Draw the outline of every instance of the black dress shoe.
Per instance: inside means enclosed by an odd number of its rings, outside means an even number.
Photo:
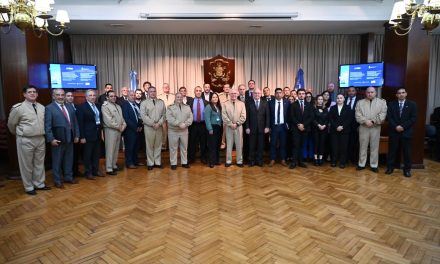
[[[155,166],[147,166],[147,170],[153,170],[153,167]]]
[[[211,168],[214,168],[214,165],[213,164],[209,164],[210,169]]]
[[[330,167],[331,166],[332,167],[336,167],[336,163],[331,163]]]
[[[177,166],[175,165],[171,165],[171,170],[176,170],[177,168]]]
[[[340,163],[339,168],[344,169],[345,168],[345,164],[341,164]]]
[[[378,173],[379,172],[378,168],[371,167],[370,170],[373,172]]]
[[[244,165],[242,164],[237,164],[238,167],[244,167]]]
[[[35,195],[38,193],[34,190],[30,190],[32,191],[25,191],[26,194],[31,195]]]
[[[36,186],[35,190],[51,190],[51,188],[47,186],[43,186],[45,187],[37,188]]]
[[[182,167],[185,168],[190,168],[189,164],[182,164]]]
[[[114,176],[117,175],[117,172],[113,171],[109,171],[111,172],[106,172],[107,176],[108,175]]]
[[[250,162],[249,165],[249,167],[251,167],[255,166],[255,163],[254,162]]]
[[[233,164],[230,163],[225,163],[225,167],[229,167]]]
[[[257,166],[262,167],[263,167],[263,162],[259,162],[258,161]]]
[[[114,170],[112,171],[116,172],[122,170],[118,167],[116,167],[112,169]]]
[[[393,169],[391,168],[387,168],[387,171],[386,169],[385,174],[389,174],[388,175],[393,173]]]
[[[408,170],[407,170],[403,172],[403,175],[406,177],[411,177],[411,172]]]
[[[363,170],[366,168],[358,165],[356,168],[356,170],[361,171],[359,170]]]
[[[307,165],[305,163],[301,162],[297,164],[299,165],[298,166],[303,168],[307,168]]]
[[[316,159],[314,161],[314,166],[319,166],[319,161],[320,160]]]
[[[159,165],[155,165],[154,167],[158,168],[163,169],[163,165],[161,164]]]
[[[289,167],[289,169],[294,169],[296,167],[296,163],[291,163]]]

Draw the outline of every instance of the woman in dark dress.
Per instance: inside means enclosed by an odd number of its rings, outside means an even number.
[[[329,115],[330,130],[332,149],[332,155],[331,166],[335,168],[338,160],[339,162],[339,167],[344,169],[346,164],[347,158],[348,146],[349,134],[351,129],[352,113],[350,107],[344,103],[345,99],[344,95],[338,93],[336,100],[336,105],[330,108]]]
[[[323,158],[326,141],[328,128],[328,110],[324,104],[324,100],[322,95],[318,95],[315,100],[314,119],[313,123],[314,133],[314,162],[315,166],[321,166],[323,162],[322,160]]]
[[[212,168],[216,165],[220,164],[219,159],[220,146],[221,142],[222,130],[222,121],[221,112],[222,112],[218,94],[214,93],[211,98],[210,103],[206,106],[204,111],[205,123],[206,127],[208,131],[207,143],[209,155],[208,160],[208,167]]]

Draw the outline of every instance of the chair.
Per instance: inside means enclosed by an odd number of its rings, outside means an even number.
[[[425,124],[425,146],[427,145],[429,152],[430,158],[433,158],[433,155],[436,144],[436,132],[437,134],[436,128],[435,126],[427,124],[426,126]]]

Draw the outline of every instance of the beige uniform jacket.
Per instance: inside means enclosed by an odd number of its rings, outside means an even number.
[[[227,94],[223,92],[219,94],[219,100],[222,106],[223,105],[225,105],[223,104],[230,100],[229,94]]]
[[[123,127],[124,130],[126,126],[126,124],[122,114],[122,110],[120,106],[117,104],[111,103],[107,101],[105,101],[102,106],[101,108],[103,119],[103,124],[104,128],[110,128],[118,130],[120,130],[121,124]]]
[[[170,93],[168,94],[163,93],[158,96],[158,100],[159,99],[163,100],[164,103],[167,108],[169,108],[167,107],[174,103],[175,99],[175,95]]]
[[[387,105],[385,99],[375,98],[371,101],[371,103],[369,99],[363,99],[359,101],[356,105],[355,114],[356,120],[359,124],[364,125],[367,120],[371,120],[374,122],[374,126],[380,126],[384,121],[386,117],[387,111]]]
[[[188,126],[192,125],[193,119],[193,115],[191,110],[189,106],[184,104],[173,104],[168,107],[166,115],[168,126],[169,131],[181,132],[187,130]],[[178,125],[182,123],[186,124],[186,128],[185,129],[181,129]]]
[[[163,100],[159,99],[154,99],[154,103],[152,98],[148,98],[142,102],[140,106],[141,116],[144,125],[147,126],[152,127],[156,122],[160,125],[162,125],[165,120],[166,116],[166,108],[164,103]]]
[[[225,125],[230,126],[235,123],[238,126],[242,125],[246,120],[246,111],[245,104],[237,99],[235,102],[235,107],[232,101],[228,101],[223,105],[222,110],[222,118]]]
[[[21,103],[15,104],[12,108],[9,116],[8,123],[8,128],[11,133],[18,136],[26,137],[41,136],[45,135],[44,121],[45,111],[45,107],[37,102],[35,103],[37,110],[37,114],[32,104],[32,103],[25,100]]]

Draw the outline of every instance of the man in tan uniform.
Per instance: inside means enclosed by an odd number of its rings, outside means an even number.
[[[222,107],[223,107],[224,103],[226,103],[231,98],[229,97],[230,85],[228,84],[224,84],[223,88],[223,92],[219,94],[219,100]],[[221,149],[224,149],[226,146],[226,124],[223,124],[223,128],[221,145]]]
[[[148,88],[148,98],[142,102],[140,106],[141,116],[144,126],[145,138],[146,146],[147,166],[148,170],[152,170],[154,166],[162,168],[161,159],[161,150],[163,134],[162,126],[165,121],[166,108],[164,103],[162,99],[157,99],[156,92],[156,88],[152,86]]]
[[[232,162],[232,151],[234,142],[236,146],[236,154],[237,166],[243,167],[242,146],[242,135],[243,131],[242,126],[246,119],[246,111],[245,104],[237,99],[238,93],[237,89],[231,89],[229,93],[230,100],[224,103],[222,107],[222,116],[223,122],[226,126],[226,161],[225,166],[227,167],[231,166]]]
[[[170,159],[171,169],[175,170],[177,166],[177,151],[180,147],[180,155],[182,167],[189,168],[187,158],[188,136],[188,127],[192,124],[193,120],[193,115],[191,109],[188,105],[182,103],[183,101],[183,97],[181,93],[177,93],[175,97],[175,103],[171,105],[167,108],[166,115],[167,121],[169,126],[168,129],[169,142],[170,154]]]
[[[103,123],[105,140],[106,162],[106,173],[109,175],[116,175],[119,169],[116,162],[117,162],[119,147],[121,138],[121,134],[124,130],[126,128],[126,124],[123,118],[122,111],[121,107],[116,103],[117,98],[115,91],[108,91],[107,94],[107,101],[103,104],[101,109],[103,118]]]
[[[170,88],[168,83],[164,83],[162,89],[163,91],[164,92],[157,97],[162,100],[164,103],[166,108],[167,108],[172,104],[174,103],[175,99],[175,95],[171,93],[170,92]],[[166,119],[162,126],[163,135],[162,142],[162,148],[165,149],[167,148],[167,143],[168,127]]]
[[[23,89],[24,102],[13,105],[9,116],[8,123],[9,131],[16,136],[17,152],[20,172],[26,194],[35,195],[37,190],[51,190],[45,184],[45,170],[44,166],[45,152],[45,132],[44,123],[45,107],[36,101],[38,94],[35,86],[28,86]]]
[[[368,144],[370,147],[370,167],[373,172],[378,172],[378,154],[380,138],[381,125],[385,120],[387,112],[387,105],[385,100],[376,97],[376,91],[374,87],[368,87],[366,91],[366,98],[357,102],[355,113],[356,121],[360,124],[359,129],[359,141],[360,145],[359,156],[359,160],[357,170],[361,170],[365,168],[367,157]]]

